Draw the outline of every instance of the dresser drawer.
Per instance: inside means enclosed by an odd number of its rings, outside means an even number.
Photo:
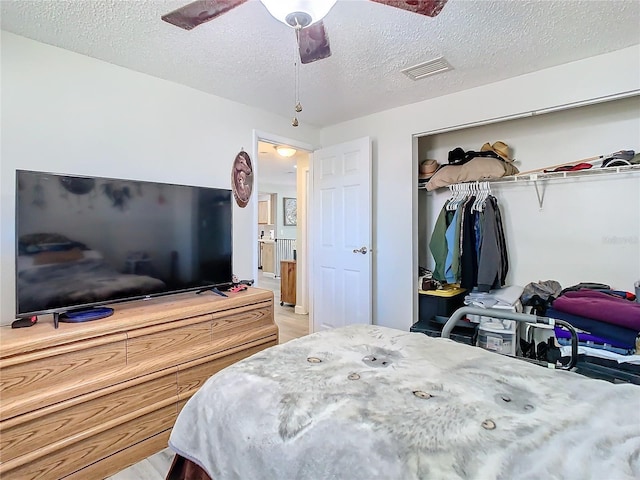
[[[129,365],[145,364],[146,368],[155,369],[188,361],[202,356],[202,351],[206,351],[211,346],[211,320],[209,316],[190,319],[190,323],[177,326],[171,324],[158,327],[145,328],[131,333],[127,342],[127,361]]]
[[[164,430],[164,431],[140,442],[134,444],[127,448],[97,462],[91,464],[84,468],[64,477],[64,480],[86,480],[103,479],[115,474],[124,469],[138,462],[167,448],[169,437],[172,430]],[[171,459],[173,454],[168,453]]]
[[[234,334],[240,332],[245,332],[263,326],[274,326],[273,315],[273,304],[267,307],[256,308],[245,311],[240,311],[222,316],[214,315],[212,326],[212,333],[214,341],[224,335]]]
[[[157,410],[153,405],[150,412],[135,419],[134,423],[124,423],[43,456],[37,456],[38,451],[28,455],[25,462],[17,466],[15,460],[6,465],[3,461],[1,479],[6,480],[48,480],[62,478],[86,466],[112,455],[121,450],[171,428],[175,422],[177,415],[177,406],[175,402],[170,402]]]
[[[37,451],[41,454],[58,449],[62,445],[90,436],[114,423],[123,422],[129,417],[135,416],[136,412],[143,411],[150,405],[159,404],[168,399],[177,400],[176,368],[172,368],[155,374],[125,382],[16,417],[0,423],[0,443],[1,461],[5,463],[15,458]]]
[[[3,400],[0,409],[0,420],[4,420],[13,416],[67,399],[71,396],[86,393],[100,388],[109,382],[103,378],[126,366],[126,344],[124,335],[113,335],[75,344],[71,344],[3,359],[0,363],[1,378],[0,383],[0,395]]]

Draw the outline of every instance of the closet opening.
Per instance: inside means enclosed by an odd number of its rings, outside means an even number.
[[[640,263],[640,214],[637,207],[640,196],[640,176],[636,167],[621,169],[617,174],[593,175],[588,170],[602,167],[596,161],[583,172],[542,179],[512,182],[506,177],[490,180],[489,186],[500,205],[508,254],[508,271],[505,277],[505,285],[524,285],[541,280],[554,279],[565,287],[585,281],[598,281],[628,291],[633,291]],[[414,136],[414,185],[418,185],[414,195],[414,249],[415,279],[414,323],[419,317],[419,266],[433,271],[436,263],[429,245],[440,211],[453,194],[448,185],[428,191],[425,182],[420,182],[419,166],[426,160],[435,160],[441,167],[448,164],[450,153],[458,148],[467,151],[481,151],[484,145],[502,141],[507,145],[515,167],[521,172],[540,169],[544,171],[562,164],[578,165],[587,159],[623,150],[640,150],[640,97],[637,95],[584,105],[524,113],[473,125],[468,124]]]

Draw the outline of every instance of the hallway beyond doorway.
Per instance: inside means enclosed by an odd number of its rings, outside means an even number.
[[[280,278],[272,278],[264,275],[260,272],[257,280],[254,285],[255,287],[273,291],[274,293],[274,319],[279,329],[279,343],[284,343],[290,340],[304,336],[309,333],[309,317],[307,313],[303,315],[294,313],[294,306],[286,305],[280,306]]]

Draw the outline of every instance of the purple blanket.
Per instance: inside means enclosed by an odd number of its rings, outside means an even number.
[[[597,320],[608,323],[635,330],[640,332],[640,304],[593,290],[585,289],[575,291],[570,291],[556,299],[553,303],[553,308],[559,311]]]

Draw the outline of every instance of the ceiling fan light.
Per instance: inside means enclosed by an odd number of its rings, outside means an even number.
[[[289,147],[281,146],[277,146],[276,149],[277,153],[283,157],[287,157],[285,158],[291,157],[296,154],[296,149]]]
[[[291,14],[301,13],[307,15],[301,15],[304,17],[309,16],[308,24],[300,26],[305,27],[321,20],[331,9],[335,4],[337,0],[260,0],[272,16],[278,20],[291,27],[296,27],[294,18],[300,18]]]

